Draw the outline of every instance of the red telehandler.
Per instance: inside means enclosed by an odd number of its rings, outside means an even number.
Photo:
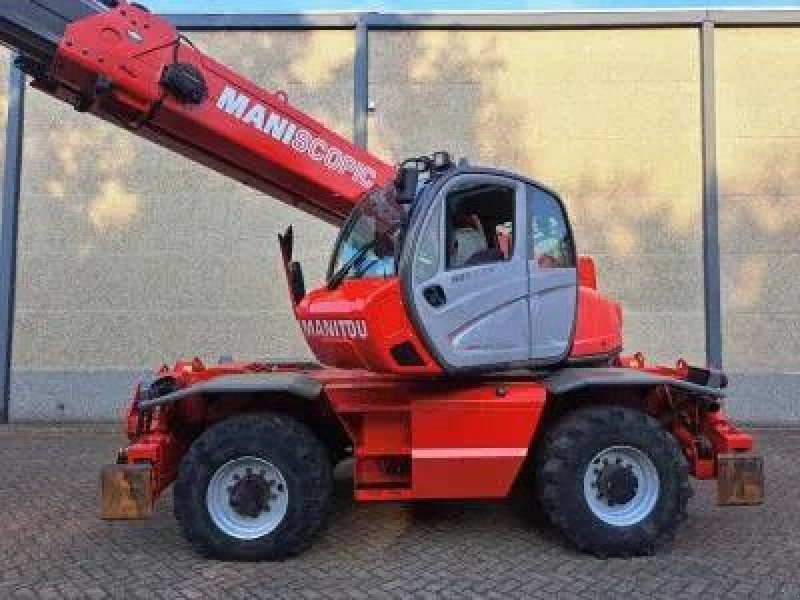
[[[594,261],[578,254],[564,204],[552,190],[520,174],[453,161],[445,151],[411,159],[395,167],[362,150],[291,105],[284,94],[265,91],[196,49],[165,20],[123,0],[0,0],[0,40],[18,53],[18,63],[38,89],[340,227],[324,287],[306,292],[301,266],[292,259],[292,228],[279,238],[293,311],[318,363],[179,361],[136,387],[125,418],[129,444],[102,473],[102,515],[107,518],[148,517],[158,496],[173,483],[175,514],[189,542],[206,555],[239,559],[276,559],[300,553],[323,526],[330,509],[333,466],[351,458],[357,501],[526,498],[528,512],[541,512],[579,549],[602,557],[650,554],[670,538],[686,515],[691,477],[718,480],[719,504],[759,504],[763,495],[763,468],[752,439],[729,422],[720,406],[727,380],[722,372],[677,361],[675,367],[647,365],[642,355],[622,356],[622,308],[599,293]]]

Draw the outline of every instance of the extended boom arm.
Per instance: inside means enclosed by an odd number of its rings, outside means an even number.
[[[394,168],[358,147],[289,104],[285,95],[266,91],[197,50],[165,20],[123,0],[0,0],[0,43],[20,52],[22,68],[34,77],[34,86],[84,111],[89,112],[332,223],[339,225],[366,190],[386,184],[395,174]]]

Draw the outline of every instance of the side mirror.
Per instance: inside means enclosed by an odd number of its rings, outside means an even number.
[[[408,204],[412,203],[416,196],[419,179],[419,171],[416,165],[412,166],[402,166],[399,170],[395,182],[395,187],[398,193],[396,199],[399,204]]]
[[[293,230],[290,225],[286,230],[284,234],[279,234],[278,238],[280,247],[291,300],[295,307],[304,297],[306,292],[304,278],[301,266],[299,262],[292,260],[293,254]]]
[[[293,229],[291,225],[287,227],[284,233],[278,235],[279,244],[283,261],[285,266],[292,261],[293,253]]]

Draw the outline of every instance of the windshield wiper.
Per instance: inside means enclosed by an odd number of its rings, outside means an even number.
[[[342,283],[350,271],[361,263],[366,258],[368,253],[377,246],[378,241],[376,238],[366,243],[352,256],[328,279],[327,286],[329,290],[334,290]]]

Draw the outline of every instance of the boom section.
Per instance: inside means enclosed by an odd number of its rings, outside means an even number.
[[[21,53],[21,67],[34,78],[34,86],[53,96],[170,149],[333,224],[340,224],[365,192],[386,184],[394,177],[395,169],[291,105],[285,93],[267,91],[201,52],[164,19],[128,2],[85,0],[0,0],[0,42]]]

